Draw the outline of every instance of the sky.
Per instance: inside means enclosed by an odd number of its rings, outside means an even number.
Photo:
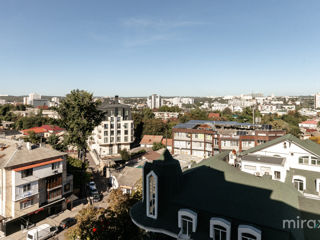
[[[97,96],[147,96],[155,93],[165,96],[209,96],[238,95],[244,93],[259,93],[281,95],[308,95],[320,91],[320,0],[150,0],[0,0],[0,94],[24,95],[34,91],[44,95],[65,95],[73,89],[83,89],[93,93]]]

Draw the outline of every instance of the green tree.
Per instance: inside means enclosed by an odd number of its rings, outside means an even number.
[[[94,101],[92,94],[82,90],[72,90],[60,103],[59,107],[57,107],[57,111],[61,119],[61,126],[67,130],[67,134],[66,139],[67,143],[76,146],[78,150],[78,156],[81,157],[85,154],[87,147],[87,140],[96,126],[100,124],[103,119],[104,115],[102,111],[98,110],[98,107],[101,102],[99,101]]]
[[[154,142],[152,148],[153,151],[156,151],[160,149],[165,148],[165,144],[164,146],[161,142],[158,143]]]
[[[39,144],[41,142],[42,138],[42,137],[37,134],[33,131],[29,131],[28,134],[28,135],[25,139],[25,141],[30,142],[34,144]]]
[[[67,149],[66,145],[60,140],[60,137],[54,134],[53,134],[48,137],[47,141],[52,147],[53,148],[59,151],[66,151]]]
[[[144,121],[143,135],[159,135],[164,136],[166,132],[166,124],[160,119],[151,119]]]
[[[131,160],[130,159],[130,155],[128,151],[126,150],[128,149],[124,149],[120,151],[121,159],[125,161]]]

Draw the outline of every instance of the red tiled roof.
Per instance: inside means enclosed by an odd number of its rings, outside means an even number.
[[[308,120],[300,123],[301,124],[310,124],[317,125],[318,122],[315,120]]]
[[[209,113],[208,116],[208,118],[220,118],[220,114],[218,113]]]
[[[155,143],[159,143],[161,142],[163,137],[162,136],[152,135],[144,135],[140,143],[141,144],[150,144],[152,145],[155,141]]]
[[[166,141],[167,142],[167,146],[172,146],[172,139],[168,139],[164,138],[162,140],[162,144],[165,145],[166,145]]]
[[[151,152],[147,152],[146,155],[145,153],[143,157],[148,160],[151,161],[159,159],[159,158],[161,155],[159,152],[155,151],[149,151]]]
[[[40,127],[35,127],[28,129],[21,130],[21,132],[25,135],[29,135],[29,132],[33,132],[32,131],[36,133],[36,134],[50,132],[48,131],[59,132],[64,131],[64,129],[54,125],[43,125]]]

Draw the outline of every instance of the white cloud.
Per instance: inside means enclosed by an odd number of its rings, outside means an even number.
[[[130,18],[128,19],[127,19],[122,22],[123,26],[129,27],[146,28],[146,27],[153,28],[171,28],[184,27],[188,27],[197,25],[201,25],[206,24],[202,22],[192,21],[183,21],[179,20],[169,21],[165,21],[161,19],[157,20],[152,19],[140,18]]]

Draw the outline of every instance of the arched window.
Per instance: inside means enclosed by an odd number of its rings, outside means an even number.
[[[146,178],[147,178],[146,184],[147,186],[147,205],[146,209],[147,213],[147,216],[155,219],[157,218],[158,204],[158,179],[155,173],[153,171],[149,173]]]
[[[240,225],[238,228],[238,240],[261,240],[261,231],[251,226],[247,225]]]
[[[296,176],[298,175],[294,176],[293,175],[293,179],[292,181],[294,184],[295,188],[296,188],[300,191],[302,191],[306,189],[306,178],[302,176]]]
[[[219,218],[211,218],[210,221],[210,238],[212,238],[215,240],[230,240],[230,236],[231,226],[230,222],[226,221],[225,219]]]
[[[180,231],[179,236],[183,238],[189,238],[191,235],[191,233],[196,231],[197,223],[197,214],[194,212],[188,209],[180,209],[178,213],[178,226],[181,230]]]

